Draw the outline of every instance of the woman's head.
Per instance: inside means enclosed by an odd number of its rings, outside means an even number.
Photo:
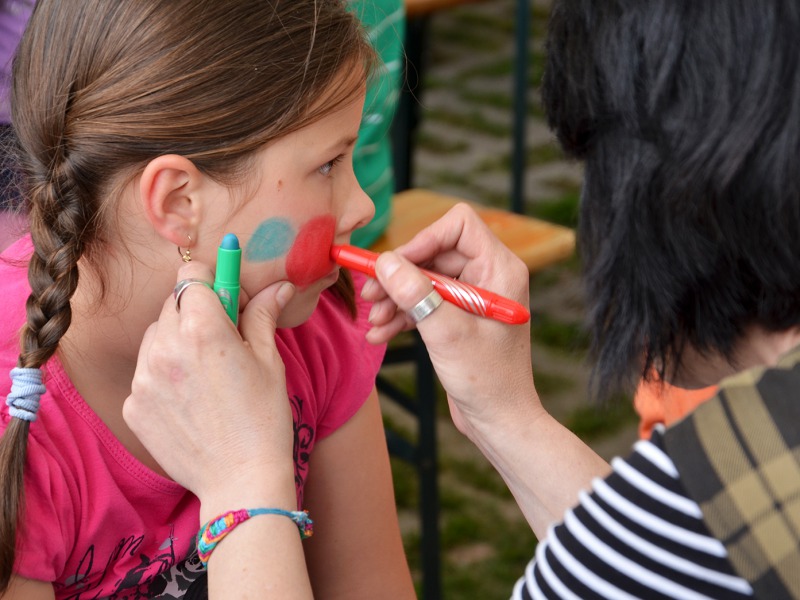
[[[586,161],[578,242],[586,270],[590,325],[596,344],[598,383],[605,388],[627,383],[655,366],[670,373],[680,365],[684,347],[693,347],[695,356],[718,353],[734,359],[736,342],[751,325],[777,332],[800,324],[800,93],[800,6],[792,0],[766,0],[759,2],[719,2],[715,0],[561,0],[553,6],[543,95],[550,122],[568,154]]]

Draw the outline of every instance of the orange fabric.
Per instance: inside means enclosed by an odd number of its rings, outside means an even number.
[[[718,386],[713,386],[697,389],[687,389],[675,387],[657,380],[647,381],[642,380],[639,385],[634,397],[634,406],[640,418],[639,427],[639,436],[644,439],[649,439],[654,425],[661,423],[668,425],[678,420],[693,410],[700,404],[714,396]]]

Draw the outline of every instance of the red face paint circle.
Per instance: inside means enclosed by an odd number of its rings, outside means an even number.
[[[286,268],[288,280],[297,286],[305,286],[329,274],[333,270],[334,265],[330,257],[330,251],[333,243],[336,223],[334,216],[326,215],[311,219],[302,226],[287,256]]]

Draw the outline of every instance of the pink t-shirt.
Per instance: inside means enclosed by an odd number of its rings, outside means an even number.
[[[207,585],[194,551],[199,517],[199,501],[184,488],[146,468],[124,448],[76,391],[56,357],[46,364],[47,393],[42,397],[38,419],[31,424],[25,479],[25,512],[19,537],[16,573],[27,578],[54,582],[57,598],[78,600],[111,597],[121,599],[158,598],[192,598]],[[297,328],[278,331],[278,346],[286,366],[287,387],[295,419],[295,465],[298,505],[302,505],[303,488],[308,472],[308,460],[316,442],[332,433],[358,411],[370,393],[385,350],[365,342],[367,306],[359,300],[359,317],[353,322],[340,302],[326,291],[310,320]],[[30,254],[30,239],[26,237],[8,248],[0,262],[0,291],[5,303],[0,320],[0,371],[6,373],[15,365],[19,352],[17,332],[24,321],[24,304],[29,292],[26,269],[12,263]],[[10,390],[10,379],[3,374],[0,378],[0,394],[4,399]],[[0,424],[4,430],[10,418],[4,404]],[[357,291],[365,280],[356,277]]]

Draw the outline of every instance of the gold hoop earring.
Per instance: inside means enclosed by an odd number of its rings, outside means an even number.
[[[187,235],[188,240],[189,244],[185,250],[178,246],[177,248],[183,262],[188,263],[192,261],[191,252],[191,243],[192,241],[191,236]]]

